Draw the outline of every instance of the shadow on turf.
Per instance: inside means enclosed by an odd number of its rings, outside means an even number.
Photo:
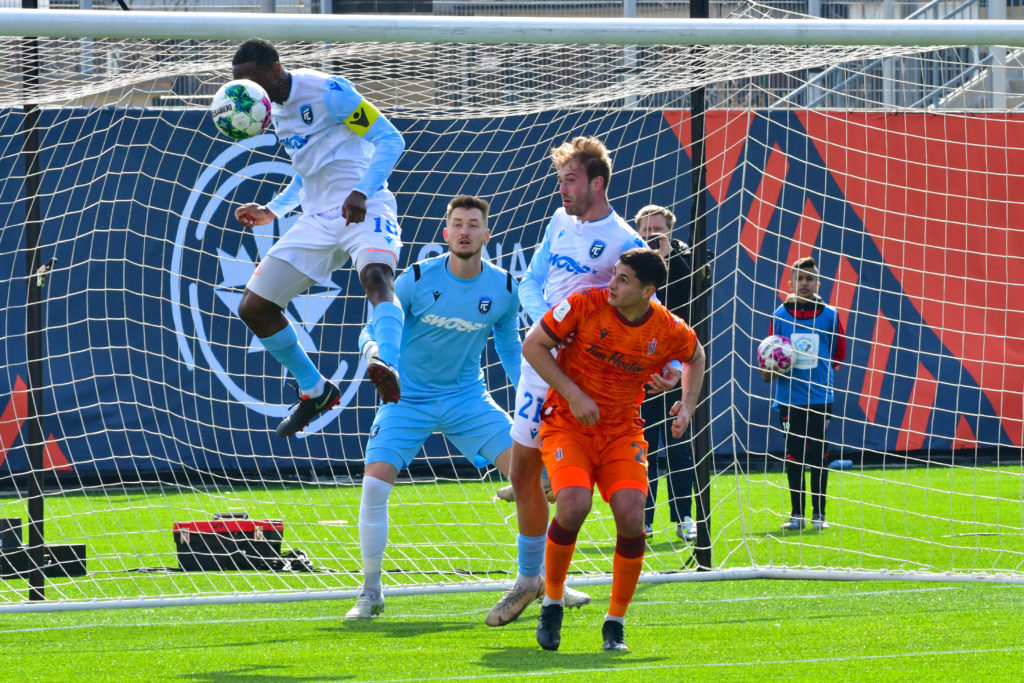
[[[386,615],[379,618],[355,620],[344,620],[337,626],[322,629],[323,631],[337,633],[357,632],[364,633],[376,632],[394,638],[420,637],[426,632],[450,632],[471,630],[477,628],[477,624],[454,622],[445,623],[439,620],[412,620],[405,616],[400,619],[388,619]]]
[[[502,673],[551,671],[554,666],[560,672],[576,670],[585,671],[612,667],[616,660],[623,657],[629,657],[629,665],[634,666],[640,664],[652,664],[666,661],[666,657],[638,657],[635,653],[628,651],[601,651],[600,631],[592,638],[585,638],[586,644],[592,644],[594,652],[545,651],[538,646],[532,648],[516,647],[494,648],[484,652],[479,661],[480,665]],[[562,647],[575,647],[578,643],[566,641],[563,636]]]
[[[213,671],[194,674],[180,675],[180,679],[200,682],[207,681],[214,682],[249,681],[258,680],[262,682],[291,681],[314,682],[319,681],[337,681],[351,679],[355,677],[354,675],[332,675],[328,677],[314,676],[273,675],[270,671],[275,666],[255,666],[224,671]]]

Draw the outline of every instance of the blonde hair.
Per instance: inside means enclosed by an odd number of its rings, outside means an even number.
[[[608,149],[600,139],[592,136],[580,136],[551,149],[550,156],[555,170],[560,169],[566,164],[575,159],[579,161],[587,172],[588,181],[598,177],[603,179],[605,192],[608,187],[612,170],[612,162]]]
[[[675,223],[676,217],[672,211],[665,207],[658,205],[650,204],[640,209],[634,217],[634,224],[638,226],[640,219],[655,215],[660,215],[664,217],[666,224],[667,231],[672,231]]]

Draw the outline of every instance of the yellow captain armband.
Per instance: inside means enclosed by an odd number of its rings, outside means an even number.
[[[364,99],[360,103],[353,112],[346,120],[346,124],[353,132],[362,137],[366,134],[369,129],[380,116],[379,111],[370,103]]]

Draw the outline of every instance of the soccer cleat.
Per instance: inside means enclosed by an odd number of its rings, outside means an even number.
[[[485,619],[485,624],[494,627],[504,626],[516,620],[530,603],[544,596],[544,580],[538,580],[536,586],[529,587],[517,583],[508,591],[502,597],[490,610]]]
[[[340,403],[341,393],[338,387],[327,381],[323,393],[317,397],[312,397],[301,395],[298,405],[290,415],[280,422],[275,433],[282,438],[291,436],[305,428],[312,420]]]
[[[348,619],[369,619],[382,613],[385,608],[385,602],[383,598],[380,594],[363,591],[358,597],[355,606],[348,611],[345,618]]]
[[[606,620],[602,626],[603,650],[629,650],[628,646],[624,643],[624,628],[622,623],[612,620]]]
[[[536,632],[537,643],[544,649],[550,651],[557,650],[560,644],[561,635],[560,634],[564,611],[562,605],[553,604],[542,607]]]
[[[653,529],[652,525],[648,524],[644,524],[644,536],[649,539],[653,537]]]
[[[683,521],[678,523],[676,527],[676,533],[679,538],[686,542],[692,542],[696,540],[697,536],[697,529],[695,521],[690,516],[684,516]]]
[[[804,529],[806,525],[806,520],[802,517],[793,516],[782,525],[782,530],[787,531],[795,531]]]
[[[508,502],[515,502],[515,497],[514,490],[511,484],[498,489],[495,494],[498,499]],[[545,476],[542,479],[542,487],[549,504],[555,504],[555,496],[549,480]]]
[[[826,520],[824,514],[816,514],[812,516],[812,524],[814,529],[819,530],[826,529],[830,526]]]
[[[375,386],[380,399],[384,403],[396,403],[400,400],[401,392],[399,376],[397,370],[387,363],[375,357],[368,363],[366,373],[370,380]]]
[[[514,502],[515,499],[513,487],[511,485],[507,485],[498,489],[495,494],[498,499],[508,502]]]
[[[590,603],[591,597],[587,594],[569,587],[570,586],[563,586],[563,605],[567,608],[579,608]]]

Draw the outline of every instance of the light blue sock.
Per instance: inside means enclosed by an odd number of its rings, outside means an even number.
[[[319,395],[322,391],[324,379],[298,341],[296,333],[290,323],[281,330],[267,338],[259,338],[262,344],[295,378],[302,393],[309,396]],[[312,393],[319,386],[320,392]]]
[[[534,537],[519,534],[517,543],[518,561],[518,573],[525,577],[534,577],[540,575],[544,559],[546,540],[546,534]]]
[[[397,369],[400,353],[400,347],[404,321],[404,314],[402,309],[392,302],[385,301],[378,304],[374,307],[370,323],[373,339],[377,342],[380,359]]]

